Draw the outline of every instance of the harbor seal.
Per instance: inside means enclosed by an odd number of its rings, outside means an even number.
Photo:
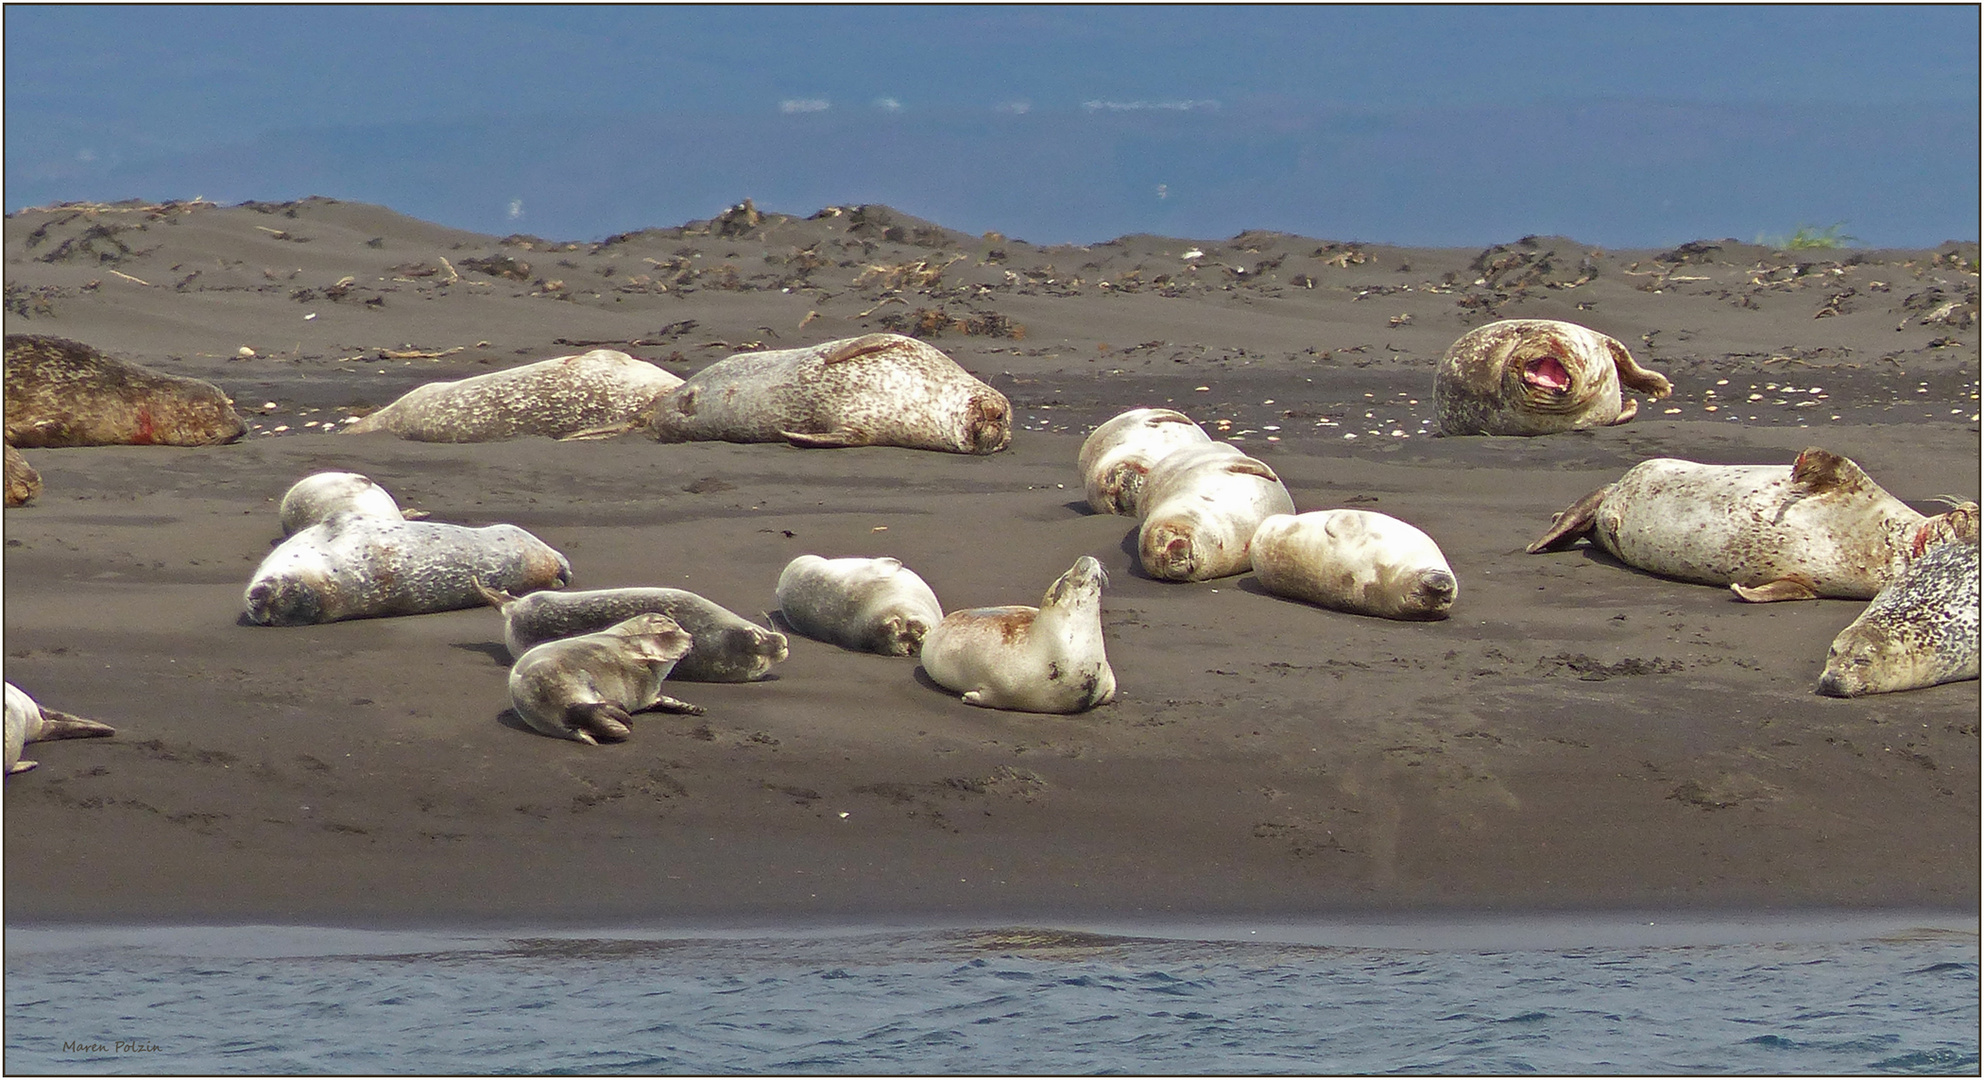
[[[938,685],[962,693],[964,703],[982,707],[1042,713],[1076,713],[1112,700],[1117,685],[1105,652],[1101,621],[1101,594],[1108,577],[1097,559],[1084,555],[1050,587],[1038,608],[1014,605],[951,612],[926,635],[921,652],[922,669]]]
[[[1181,411],[1159,408],[1138,408],[1119,414],[1096,428],[1085,440],[1078,453],[1078,467],[1083,476],[1087,503],[1099,513],[1135,516],[1138,495],[1153,464],[1176,449],[1211,442],[1210,435]]]
[[[1451,345],[1437,366],[1434,392],[1435,414],[1442,435],[1505,435],[1530,436],[1625,423],[1637,415],[1638,401],[1622,398],[1621,385],[1662,400],[1672,393],[1671,383],[1661,374],[1640,367],[1622,342],[1574,323],[1533,318],[1495,321],[1470,331]]]
[[[1977,542],[1956,540],[1932,546],[1885,586],[1858,617],[1833,640],[1817,689],[1824,696],[1847,697],[1907,690],[1980,677],[1980,550]]]
[[[526,723],[544,734],[591,744],[626,741],[630,733],[631,713],[653,709],[700,716],[706,710],[661,693],[661,685],[677,662],[691,650],[691,636],[667,616],[645,612],[594,633],[545,642],[526,651],[513,666],[507,680],[513,708]]]
[[[228,397],[211,382],[158,372],[111,357],[74,340],[42,335],[10,334],[5,336],[5,442],[19,448],[113,445],[205,446],[240,440],[247,428]]]
[[[917,655],[929,630],[944,619],[937,597],[924,580],[895,558],[827,558],[806,553],[792,560],[782,571],[774,592],[781,614],[791,628],[804,635],[855,650],[895,656]]]
[[[565,557],[522,528],[507,523],[478,528],[439,523],[371,518],[347,510],[289,536],[263,560],[244,593],[245,614],[253,624],[279,626],[307,625],[356,618],[417,614],[481,606],[483,585],[518,592],[560,587],[570,579],[570,566]]]
[[[659,396],[683,384],[680,378],[652,363],[612,349],[596,349],[586,353],[554,358],[460,380],[428,383],[342,429],[342,435],[384,431],[412,441],[460,443],[504,440],[527,436],[562,438],[598,431],[629,431],[644,421]]]
[[[1139,561],[1148,575],[1159,580],[1187,581],[1204,580],[1245,572],[1251,566],[1249,547],[1257,527],[1271,514],[1294,514],[1293,503],[1283,483],[1269,467],[1225,442],[1180,448],[1154,463],[1139,494],[1138,511],[1143,520],[1138,532]]]
[[[521,596],[479,585],[481,597],[504,615],[506,646],[513,660],[542,642],[597,632],[642,613],[665,614],[692,637],[692,649],[676,663],[671,677],[681,681],[746,682],[762,678],[772,665],[788,658],[788,640],[783,634],[756,625],[696,593],[670,588],[627,588],[568,591],[536,591]]]
[[[351,512],[361,516],[391,520],[402,520],[402,511],[390,493],[369,478],[357,473],[328,471],[313,474],[298,481],[287,490],[280,504],[279,517],[283,534],[288,536],[325,520],[336,512]]]
[[[658,399],[649,430],[660,441],[788,442],[803,447],[891,446],[971,454],[992,454],[1009,445],[1013,411],[1003,394],[969,374],[944,353],[923,342],[897,334],[878,333],[799,349],[735,354],[710,366]]]
[[[1599,488],[1557,516],[1551,529],[1526,548],[1531,553],[1563,550],[1582,536],[1629,566],[1683,581],[1730,586],[1741,599],[1757,602],[1823,597],[1869,599],[1906,566],[1925,527],[1934,533],[1946,528],[1937,521],[1969,515],[1974,529],[1975,504],[1966,504],[1936,518],[1926,518],[1885,491],[1852,460],[1813,446],[1801,452],[1790,467],[1713,465],[1668,458],[1651,459],[1629,469],[1618,482]]]
[[[1343,611],[1400,620],[1444,620],[1458,593],[1457,581],[1437,544],[1424,531],[1388,515],[1358,509],[1337,509],[1267,517],[1251,538],[1251,562],[1260,584],[1272,593]]]
[[[4,478],[5,490],[4,505],[8,507],[22,506],[36,498],[42,489],[42,481],[39,474],[11,444],[4,444]]]
[[[27,743],[76,738],[103,737],[115,734],[115,729],[109,725],[41,707],[34,699],[11,683],[4,684],[4,764],[6,774],[25,772],[36,767],[38,762],[21,759]]]

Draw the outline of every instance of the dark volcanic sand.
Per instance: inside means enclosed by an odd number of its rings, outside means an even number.
[[[1976,906],[1979,901],[1979,683],[1838,702],[1813,692],[1829,641],[1864,605],[1841,600],[1759,606],[1626,569],[1591,551],[1523,555],[1555,512],[1646,456],[1782,464],[1811,444],[1849,455],[1910,504],[1979,496],[1977,250],[1780,252],[1727,240],[1664,252],[1607,252],[1548,237],[1481,251],[1399,249],[1261,233],[1201,242],[1140,236],[1080,249],[964,235],[879,207],[694,223],[584,245],[464,234],[365,205],[313,200],[287,205],[60,208],[11,214],[5,223],[7,330],[74,336],[124,358],[222,384],[254,426],[234,447],[29,450],[45,491],[5,517],[5,676],[50,706],[117,724],[117,738],[34,745],[40,768],[5,783],[5,895],[8,920],[587,922],[697,918],[1028,918],[1668,907]],[[684,586],[755,618],[793,555],[898,555],[952,607],[1031,602],[1083,552],[1110,569],[1103,614],[1119,700],[1074,718],[978,711],[933,687],[911,661],[856,654],[798,637],[771,681],[675,686],[706,718],[643,715],[629,743],[596,748],[533,735],[508,713],[500,617],[490,609],[282,630],[239,625],[242,589],[278,534],[275,502],[294,480],[321,468],[362,471],[438,521],[521,524],[571,557],[575,587]],[[429,446],[321,429],[425,383],[610,344],[686,375],[748,343],[785,348],[887,328],[919,332],[1012,397],[1023,426],[998,456],[610,440]],[[1462,585],[1451,620],[1413,625],[1344,615],[1266,596],[1249,575],[1196,585],[1157,584],[1135,568],[1132,520],[1088,513],[1073,459],[1085,431],[1124,408],[1170,403],[1274,465],[1302,510],[1360,505],[1412,521],[1440,542]],[[1508,316],[1567,317],[1618,337],[1678,388],[1626,427],[1533,439],[1430,438],[1432,363],[1468,327]]]

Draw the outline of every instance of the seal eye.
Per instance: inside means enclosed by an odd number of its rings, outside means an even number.
[[[1547,355],[1525,363],[1523,376],[1525,383],[1555,392],[1566,391],[1570,385],[1570,375],[1562,362],[1557,356]]]

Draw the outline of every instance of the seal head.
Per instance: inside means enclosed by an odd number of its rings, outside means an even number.
[[[1979,677],[1980,621],[1979,547],[1976,541],[1951,540],[1930,547],[1876,595],[1859,617],[1833,640],[1817,690],[1827,696],[1851,697],[1919,688]]]
[[[1623,343],[1580,325],[1555,320],[1513,319],[1485,324],[1460,337],[1446,352],[1436,370],[1434,397],[1438,429],[1446,435],[1509,435],[1528,436],[1625,423],[1637,415],[1637,401],[1622,398],[1622,385],[1662,400],[1673,390],[1665,376],[1639,366]]]

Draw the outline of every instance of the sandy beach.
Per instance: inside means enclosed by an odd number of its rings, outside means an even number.
[[[614,923],[685,919],[1306,917],[1334,913],[1978,907],[1979,683],[1838,701],[1814,692],[1829,642],[1865,605],[1848,599],[1761,605],[1628,569],[1592,549],[1524,555],[1557,511],[1646,457],[1784,464],[1809,445],[1847,455],[1918,511],[1979,496],[1979,248],[1786,250],[1721,239],[1660,251],[1597,250],[1563,237],[1514,238],[1491,249],[1410,249],[1270,233],[1057,247],[958,232],[879,206],[730,215],[586,243],[462,233],[369,205],[313,199],[293,204],[60,206],[6,217],[6,330],[73,337],[129,361],[218,383],[251,425],[237,445],[28,450],[44,491],[4,516],[4,673],[45,705],[117,725],[116,738],[36,744],[37,769],[5,782],[5,909],[7,922]],[[280,534],[276,502],[296,479],[326,468],[363,472],[436,522],[519,524],[570,558],[574,588],[674,585],[761,620],[782,567],[797,554],[897,556],[927,579],[947,608],[1031,603],[1083,553],[1105,564],[1104,625],[1118,700],[1070,717],[974,710],[928,681],[915,664],[792,637],[790,658],[757,684],[674,684],[705,716],[640,715],[630,742],[597,748],[536,735],[509,712],[501,618],[492,608],[284,629],[242,623],[242,589]],[[335,428],[421,384],[609,346],[686,376],[741,349],[790,348],[883,329],[920,335],[1011,398],[1017,421],[1010,449],[984,458],[895,449],[657,443],[639,432],[602,441],[423,444]],[[1404,518],[1437,539],[1461,584],[1451,618],[1421,625],[1342,614],[1266,595],[1250,573],[1196,585],[1152,581],[1136,566],[1133,520],[1089,511],[1074,460],[1085,433],[1125,408],[1170,405],[1274,467],[1301,510],[1354,505]],[[1432,435],[1433,363],[1469,327],[1513,316],[1570,319],[1616,337],[1676,388],[1621,427],[1528,439]]]

